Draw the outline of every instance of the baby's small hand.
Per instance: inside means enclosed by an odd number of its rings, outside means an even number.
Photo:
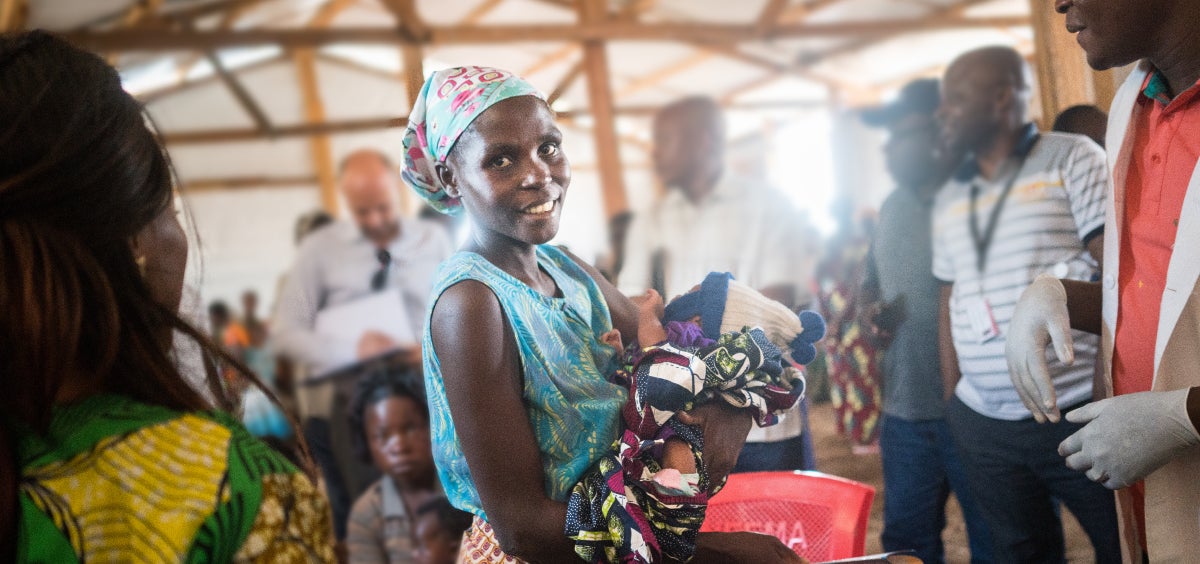
[[[683,474],[692,474],[697,472],[694,455],[688,443],[676,437],[673,437],[666,440],[661,463],[664,468],[671,468],[677,470]]]
[[[637,342],[644,346],[656,344],[666,340],[666,333],[661,322],[664,311],[664,304],[660,295],[654,289],[650,289],[641,296],[630,298],[638,309],[638,329]]]
[[[652,317],[656,319],[661,319],[664,313],[664,302],[661,296],[653,289],[648,289],[643,295],[630,298],[634,303],[638,309],[640,318]]]
[[[622,340],[622,339],[619,329],[613,329],[600,336],[600,341],[612,347],[619,352],[625,349]]]

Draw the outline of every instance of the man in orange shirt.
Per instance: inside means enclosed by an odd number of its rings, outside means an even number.
[[[1055,0],[1055,6],[1097,70],[1142,60],[1113,100],[1108,130],[1109,166],[1114,179],[1105,237],[1105,272],[1100,285],[1040,278],[1022,295],[1013,318],[1006,351],[1014,384],[1039,421],[1059,419],[1046,372],[1045,346],[1051,341],[1060,360],[1071,360],[1070,327],[1103,334],[1106,398],[1067,415],[1067,420],[1088,423],[1059,446],[1067,465],[1118,491],[1125,561],[1191,561],[1200,550],[1200,339],[1200,87],[1200,35],[1193,30],[1200,19],[1200,4],[1192,0]]]

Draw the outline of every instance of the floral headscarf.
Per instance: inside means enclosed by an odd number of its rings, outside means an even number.
[[[435,165],[444,162],[457,140],[475,119],[491,106],[508,98],[530,95],[545,99],[537,89],[523,79],[510,72],[494,68],[471,66],[450,68],[435,72],[425,83],[413,107],[403,139],[402,177],[423,199],[440,212],[455,215],[461,213],[461,202],[447,194],[435,170]]]

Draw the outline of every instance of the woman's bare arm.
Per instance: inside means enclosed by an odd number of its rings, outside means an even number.
[[[486,285],[476,281],[463,281],[447,289],[435,305],[431,325],[434,348],[441,365],[445,390],[457,433],[484,510],[502,548],[506,553],[531,562],[565,562],[576,558],[572,544],[564,532],[566,504],[547,499],[539,448],[523,402],[521,364],[513,332],[496,297]]]

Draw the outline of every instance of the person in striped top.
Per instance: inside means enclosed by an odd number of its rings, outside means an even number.
[[[1118,552],[1116,516],[1111,493],[1066,468],[1056,453],[1057,444],[1080,427],[1069,423],[1038,425],[1012,385],[1005,357],[1005,338],[1016,300],[1037,275],[1050,272],[1056,277],[1089,280],[1098,274],[1107,179],[1102,149],[1083,136],[1055,133],[1040,134],[1025,114],[1029,96],[1028,70],[1020,54],[1008,47],[987,47],[962,54],[946,71],[938,114],[945,143],[967,156],[935,201],[932,228],[934,277],[941,281],[939,335],[947,419],[971,488],[992,534],[995,554],[1002,561],[1062,561],[1065,548],[1055,500],[1061,501],[1076,515],[1096,550],[1098,563],[1110,561]],[[1090,401],[1097,338],[1080,334],[1075,337],[1075,364],[1050,366],[1060,408],[1065,412]]]

